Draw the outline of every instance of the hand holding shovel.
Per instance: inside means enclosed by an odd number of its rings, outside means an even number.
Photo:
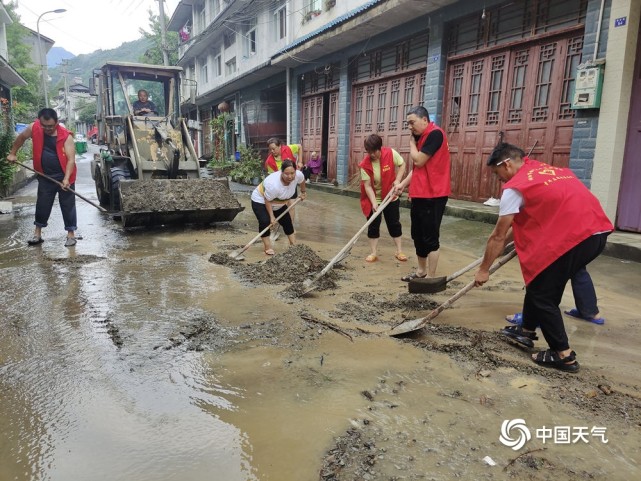
[[[245,251],[258,240],[272,227],[273,222],[264,229],[256,236],[247,243],[242,249],[234,251],[228,254],[230,258],[243,261],[244,257],[238,257]],[[290,204],[277,218],[276,216],[275,223],[279,220],[291,209],[299,202],[303,200],[300,196],[295,201]]]

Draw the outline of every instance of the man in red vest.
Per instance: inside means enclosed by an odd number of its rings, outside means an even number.
[[[411,235],[414,243],[418,264],[416,271],[401,278],[405,283],[416,278],[435,277],[439,254],[440,226],[448,198],[451,193],[450,155],[445,132],[429,120],[428,110],[421,106],[411,108],[407,115],[407,123],[412,135],[410,137],[410,160],[413,168],[408,175],[395,189],[395,194],[400,195],[408,183],[411,203],[410,217],[411,221]]]
[[[33,165],[35,170],[48,176],[62,183],[63,187],[42,176],[38,176],[38,187],[35,218],[35,228],[33,237],[28,241],[28,245],[37,245],[43,242],[41,229],[47,226],[55,198],[57,193],[67,235],[65,246],[70,247],[76,244],[75,234],[77,219],[74,193],[69,188],[73,189],[76,176],[75,149],[74,139],[70,132],[60,125],[55,110],[48,108],[44,108],[38,114],[38,120],[32,123],[17,136],[7,157],[8,161],[15,162],[17,158],[16,154],[28,138],[33,138]]]
[[[526,287],[521,325],[509,326],[499,331],[505,336],[528,347],[533,347],[537,337],[535,331],[538,325],[550,348],[531,357],[538,364],[571,372],[578,372],[579,366],[575,353],[570,347],[559,306],[567,281],[602,252],[613,226],[603,210],[598,200],[569,169],[556,167],[527,158],[521,148],[502,142],[490,155],[487,164],[504,184],[499,209],[499,218],[488,240],[483,260],[475,277],[475,286],[482,286],[489,278],[489,270],[492,263],[502,252],[508,239],[513,236]]]

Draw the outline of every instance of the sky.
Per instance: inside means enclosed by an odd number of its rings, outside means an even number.
[[[46,11],[66,8],[66,12],[58,14],[48,13],[41,17],[39,24],[40,33],[54,41],[54,46],[62,47],[75,55],[90,53],[100,49],[106,50],[118,47],[123,43],[141,38],[139,28],[150,31],[147,12],[150,8],[155,14],[159,13],[158,0],[14,0],[18,7],[17,12],[23,25],[37,32],[37,18]],[[164,0],[165,15],[170,19],[180,0]]]

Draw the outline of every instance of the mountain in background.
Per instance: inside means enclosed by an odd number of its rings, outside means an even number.
[[[61,64],[62,60],[74,58],[75,56],[74,54],[61,47],[57,47],[53,46],[47,54],[47,67],[50,68],[56,67],[57,65]]]
[[[139,62],[146,50],[152,47],[152,42],[150,39],[142,38],[137,40],[123,43],[121,46],[114,49],[106,50],[101,49],[88,54],[82,54],[69,59],[67,63],[67,68],[69,84],[73,83],[74,77],[81,77],[84,85],[89,86],[89,80],[92,76],[93,70],[101,67],[108,61],[131,62]],[[60,61],[57,64],[49,69],[48,73],[51,79],[51,85],[62,87],[64,83],[62,76],[62,67]],[[50,50],[53,51],[55,47]]]

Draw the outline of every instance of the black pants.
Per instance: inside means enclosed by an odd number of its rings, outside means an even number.
[[[38,227],[47,227],[49,218],[51,213],[56,194],[58,194],[58,198],[66,231],[75,231],[77,228],[77,219],[75,199],[74,193],[69,190],[64,190],[57,184],[43,177],[38,177],[38,186],[35,217],[34,224]],[[72,184],[69,189],[74,189],[76,184]]]
[[[440,247],[440,227],[448,197],[440,197],[438,198],[412,198],[411,203],[410,217],[411,219],[411,233],[415,248],[416,256],[426,258],[430,252],[437,251]]]
[[[554,262],[533,279],[526,287],[526,291],[523,308],[523,328],[530,330],[534,330],[538,324],[546,341],[551,349],[555,351],[561,351],[569,349],[569,342],[559,307],[566,284],[576,273],[601,254],[607,241],[608,232],[591,236],[570,250]]]
[[[387,228],[389,233],[392,238],[402,237],[402,227],[400,221],[400,200],[397,200],[388,204],[383,211],[382,216],[380,215],[372,221],[372,222],[368,227],[368,238],[377,239],[380,237],[380,226],[384,215]],[[374,212],[372,211],[368,219],[370,219]]]
[[[265,204],[252,201],[252,209],[259,223],[259,232],[260,232],[267,228],[270,224],[270,217]],[[289,236],[294,233],[294,227],[289,212],[287,212],[278,222],[283,228],[284,233]],[[277,210],[273,210],[274,217],[278,217],[282,211],[287,206],[283,206]],[[271,234],[267,231],[260,237],[267,237]]]

